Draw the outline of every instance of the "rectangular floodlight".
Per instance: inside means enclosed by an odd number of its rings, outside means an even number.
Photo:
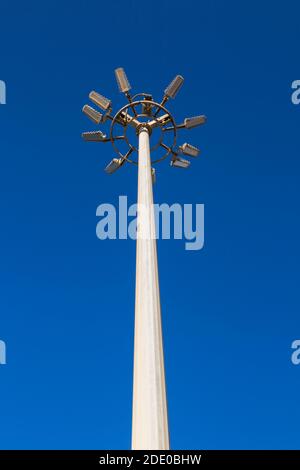
[[[196,157],[199,155],[200,151],[197,147],[190,145],[192,144],[184,143],[183,145],[179,147],[180,151],[184,154],[191,157]]]
[[[190,117],[192,118],[187,118],[184,120],[184,124],[185,128],[190,129],[196,127],[205,123],[207,119],[205,115],[199,115],[201,116]]]
[[[98,124],[103,121],[103,115],[99,112],[94,109],[90,106],[89,105],[85,105],[82,109],[83,113],[91,119],[94,123]]]
[[[184,81],[184,79],[181,75],[177,75],[165,90],[165,94],[168,98],[172,98],[174,99],[182,85]]]
[[[124,93],[128,93],[131,88],[130,84],[128,80],[125,72],[123,68],[120,67],[115,70],[115,74],[119,89],[120,92]]]
[[[189,161],[176,156],[173,160],[172,158],[170,165],[175,167],[182,168],[188,168],[190,166],[190,162]]]
[[[99,107],[105,111],[109,111],[108,110],[111,106],[111,100],[108,99],[98,93],[94,91],[92,91],[91,93],[90,91],[89,98],[90,98],[92,102],[99,106]]]
[[[124,160],[120,158],[119,159],[115,158],[106,166],[105,171],[106,173],[111,174],[118,170],[124,162]]]
[[[106,135],[100,131],[92,131],[90,132],[86,132],[82,133],[82,138],[86,141],[96,142],[103,141],[105,138],[106,140]]]

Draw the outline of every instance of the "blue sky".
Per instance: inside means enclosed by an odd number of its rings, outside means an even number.
[[[299,131],[300,107],[291,103],[291,83],[299,77],[299,2],[291,0],[286,2],[190,1],[121,2],[77,1],[1,1],[1,56],[0,79],[7,83],[7,104],[0,107],[1,192],[0,279],[0,338],[7,343],[7,365],[0,367],[0,449],[123,449],[130,448],[134,302],[135,246],[132,240],[101,241],[96,238],[96,207],[103,202],[117,203],[119,195],[127,195],[132,204],[136,199],[136,169],[128,166],[109,178],[102,169],[112,157],[112,147],[84,144],[79,133],[93,128],[80,111],[92,88],[113,99],[116,108],[124,102],[116,87],[113,69],[123,65],[136,91],[149,91],[159,99],[165,87],[177,72],[186,77],[184,86],[170,107],[180,122],[185,116],[205,113],[209,119],[207,125],[189,133],[190,140],[202,149],[202,155],[186,173],[163,165],[157,168],[156,202],[205,203],[205,248],[200,251],[185,251],[183,241],[158,241],[171,443],[173,449],[299,448],[299,404],[300,368],[291,364],[291,342],[300,338],[299,301],[299,174]]]

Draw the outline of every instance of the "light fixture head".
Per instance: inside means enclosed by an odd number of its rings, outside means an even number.
[[[88,105],[84,105],[84,106],[82,109],[83,113],[91,119],[94,123],[98,124],[102,122],[103,122],[103,115],[99,112],[95,110],[95,109]]]
[[[181,75],[177,75],[165,90],[165,95],[166,97],[174,99],[182,85],[184,81],[184,79]]]
[[[111,100],[108,99],[98,93],[94,91],[92,91],[91,93],[90,91],[89,97],[93,103],[99,106],[99,107],[105,111],[108,111],[111,106]]]
[[[125,72],[123,68],[121,67],[116,69],[115,70],[115,74],[119,89],[120,92],[124,93],[128,93],[131,88],[131,87]]]
[[[104,140],[105,138],[106,140],[106,135],[100,131],[93,131],[89,132],[86,132],[82,133],[82,138],[86,141],[95,142],[99,142]]]
[[[181,158],[177,156],[174,156],[171,161],[170,164],[172,166],[180,168],[188,168],[190,166],[190,162],[188,160]]]
[[[184,154],[191,157],[196,157],[199,155],[200,151],[197,147],[190,145],[192,144],[184,143],[183,145],[179,147],[179,150]]]
[[[201,125],[205,123],[207,119],[205,115],[199,115],[201,116],[190,117],[192,118],[187,118],[184,120],[184,124],[185,128],[190,129]]]
[[[106,173],[111,174],[118,170],[121,167],[125,160],[121,158],[115,158],[106,166],[105,171]]]

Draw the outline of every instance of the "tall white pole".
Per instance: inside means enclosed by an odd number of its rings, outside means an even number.
[[[169,450],[169,437],[164,363],[159,286],[155,229],[150,151],[149,140],[149,133],[146,127],[141,129],[139,133],[138,188],[138,203],[136,273],[135,331],[134,350],[134,371],[133,404],[132,449],[137,450]]]

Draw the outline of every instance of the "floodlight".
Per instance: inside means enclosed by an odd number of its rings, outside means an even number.
[[[207,119],[205,115],[202,115],[193,117],[189,118],[186,118],[184,121],[184,127],[188,129],[190,129],[196,127],[205,123]]]
[[[184,154],[188,156],[195,157],[196,157],[199,155],[200,151],[197,147],[190,145],[192,144],[184,143],[183,145],[179,147],[179,150]]]
[[[164,96],[160,104],[162,106],[166,105],[165,104],[168,100],[170,98],[174,99],[182,85],[184,81],[184,79],[181,75],[177,75],[168,86],[165,90],[164,92]],[[153,116],[157,116],[161,109],[159,106]]]
[[[106,166],[105,171],[106,173],[111,174],[118,170],[121,167],[125,160],[121,158],[115,158]]]
[[[91,100],[92,101],[102,109],[105,111],[108,111],[111,106],[111,100],[108,99],[98,93],[94,91],[92,91],[91,93],[90,91],[89,97]]]
[[[181,75],[177,75],[165,90],[165,95],[166,97],[174,99],[176,95],[181,87],[184,81],[184,79]]]
[[[115,70],[115,74],[119,89],[119,91],[126,94],[127,93],[128,93],[131,88],[131,87],[125,72],[123,68],[121,67],[116,69]]]
[[[95,109],[88,105],[84,105],[84,106],[82,109],[83,113],[91,119],[94,123],[98,124],[102,122],[103,122],[103,114],[95,110]]]
[[[124,69],[122,67],[118,67],[120,68],[115,69],[115,74],[118,86],[120,92],[124,93],[130,103],[132,103],[132,99],[130,94],[129,91],[131,90],[131,86],[128,79]],[[137,116],[137,113],[133,105],[132,110],[135,116]]]
[[[188,168],[190,166],[190,162],[188,160],[181,158],[177,156],[173,156],[175,157],[171,160],[170,165],[175,167],[182,168]]]
[[[89,132],[86,132],[82,133],[82,137],[85,141],[96,142],[102,141],[106,139],[106,135],[100,131],[93,131]]]

